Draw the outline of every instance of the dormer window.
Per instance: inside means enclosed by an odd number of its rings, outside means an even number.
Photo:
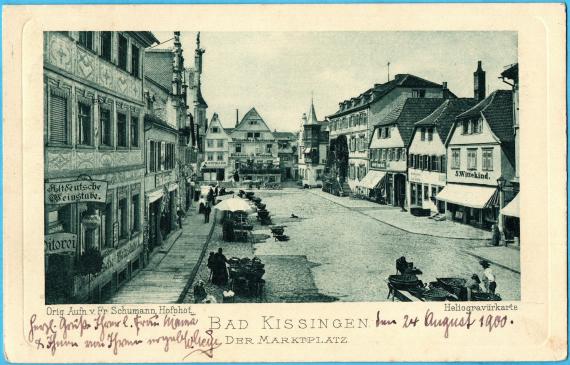
[[[412,97],[415,98],[424,98],[425,96],[425,89],[415,89],[413,90],[412,91]]]

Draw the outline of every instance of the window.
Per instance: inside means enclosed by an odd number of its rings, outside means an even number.
[[[468,120],[464,120],[462,123],[462,134],[469,134],[469,122]]]
[[[266,147],[266,153],[272,153],[272,144],[267,144]]]
[[[416,205],[416,184],[412,183],[410,184],[411,192],[411,203],[412,205]]]
[[[207,160],[209,161],[213,161],[214,159],[214,154],[212,153],[208,153],[207,156]]]
[[[474,133],[478,134],[482,132],[482,119],[479,119],[473,122],[473,133]]]
[[[253,138],[253,132],[248,132],[247,135],[248,140],[249,138]]]
[[[452,154],[451,169],[460,169],[460,149],[452,149]]]
[[[467,149],[467,166],[468,170],[476,170],[477,168],[477,149]]]
[[[426,185],[423,185],[423,199],[424,201],[429,200],[429,187],[426,183]]]
[[[140,229],[140,196],[137,192],[137,194],[132,195],[131,202],[131,233],[138,232]]]
[[[219,128],[217,127],[211,127],[211,132],[214,133],[219,133]]]
[[[235,152],[237,153],[241,153],[242,151],[242,145],[240,144],[236,144],[235,147]]]
[[[404,161],[406,161],[406,149],[404,148],[402,148],[401,156],[401,160]]]
[[[131,116],[131,146],[134,147],[138,147],[139,145],[139,117],[137,116]]]
[[[482,153],[482,169],[486,171],[493,171],[493,148],[483,148]]]
[[[148,168],[149,172],[156,172],[157,164],[157,160],[156,156],[157,156],[156,142],[154,141],[149,141],[149,155],[147,165],[148,163]]]
[[[127,121],[126,123],[127,118],[126,114],[122,113],[117,113],[117,146],[123,147],[127,147]]]
[[[382,149],[380,150],[381,152],[381,159],[382,161],[386,161],[387,157],[386,149]]]
[[[434,156],[430,156],[431,162],[431,167],[430,171],[439,171],[439,158],[436,157],[438,156],[432,155]]]
[[[90,50],[94,50],[93,33],[95,32],[79,32],[79,44],[86,48]]]
[[[223,153],[218,153],[217,156],[217,161],[223,161],[224,157]]]
[[[112,39],[112,32],[101,32],[100,35],[100,42],[101,46],[100,49],[101,57],[106,60],[111,61]]]
[[[432,141],[433,139],[433,129],[434,128],[430,127],[428,128],[427,129],[427,141]]]
[[[386,127],[386,138],[390,138],[391,136],[391,129],[390,127]]]
[[[446,171],[446,156],[444,155],[442,156],[440,156],[440,171],[438,172],[445,173]]]
[[[415,98],[421,98],[425,97],[425,89],[414,89],[416,90],[412,90],[412,97]]]
[[[128,237],[129,232],[128,227],[128,208],[127,201],[126,197],[121,199],[120,198],[118,205],[118,214],[117,214],[119,226],[119,238],[123,239]]]
[[[400,160],[402,156],[401,155],[401,150],[400,148],[396,148],[396,153],[395,160]]]
[[[68,100],[64,93],[56,93],[58,94],[51,93],[49,100],[49,142],[59,144],[69,144],[68,134]]]
[[[166,168],[165,169],[166,157],[165,146],[165,142],[159,142],[158,147],[158,152],[157,157],[159,162],[158,163],[158,164],[160,171],[164,171]]]
[[[128,46],[128,42],[127,38],[120,34],[119,33],[118,40],[118,67],[126,71],[127,69]]]
[[[101,137],[100,144],[103,146],[108,146],[108,147],[112,146],[112,140],[111,117],[111,111],[108,109],[100,107],[100,139]]]
[[[91,105],[80,102],[78,104],[78,113],[79,135],[79,144],[84,145],[92,145],[92,124]]]
[[[260,132],[255,132],[254,134],[254,138],[260,138]]]
[[[140,59],[140,52],[138,47],[132,44],[131,49],[131,74],[135,77],[139,77]]]
[[[207,139],[207,147],[210,148],[214,147],[214,141],[211,139]]]
[[[421,128],[421,141],[425,141],[426,139],[426,128]]]
[[[223,148],[224,146],[224,141],[222,138],[221,140],[217,140],[217,147],[219,148]]]

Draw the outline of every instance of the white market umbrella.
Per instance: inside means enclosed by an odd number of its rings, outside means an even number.
[[[233,212],[238,211],[253,212],[254,208],[249,205],[245,200],[238,197],[234,197],[232,198],[226,199],[214,206],[214,209],[225,211],[229,211]]]

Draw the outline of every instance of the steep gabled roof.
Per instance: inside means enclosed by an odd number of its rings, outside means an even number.
[[[447,99],[436,109],[426,117],[415,124],[416,128],[424,126],[430,126],[437,127],[438,133],[442,143],[444,143],[451,128],[457,116],[458,115],[474,106],[476,103],[476,99],[472,98],[458,98],[456,99]]]
[[[510,142],[514,141],[513,122],[513,92],[510,90],[496,90],[483,100],[471,108],[457,116],[457,120],[472,119],[478,119],[482,114],[490,127],[493,133],[498,137],[501,142]]]
[[[397,105],[395,109],[393,110],[375,125],[378,127],[392,125],[397,125],[400,134],[405,145],[408,146],[410,142],[414,128],[416,123],[430,114],[447,99],[441,98],[407,98]]]
[[[311,125],[318,124],[318,119],[316,116],[316,114],[313,101],[311,99],[311,104],[307,118],[306,124]]]
[[[294,132],[288,132],[274,131],[273,134],[276,139],[281,140],[285,140],[285,139],[289,140],[293,140],[297,138]]]
[[[363,109],[374,102],[383,97],[398,87],[432,88],[441,88],[443,91],[443,85],[422,78],[411,74],[397,74],[394,79],[382,84],[375,84],[373,88],[368,89],[357,97],[351,99],[354,105],[345,110],[340,109],[332,115],[328,116],[329,118],[342,115],[361,109]],[[448,90],[449,96],[455,98],[456,96]]]
[[[272,132],[271,131],[267,124],[253,106],[243,117],[239,123],[234,129],[234,131],[239,130],[244,130],[251,129],[248,126],[250,121],[257,121],[257,125],[262,129],[266,129],[267,131]],[[260,128],[254,128],[259,130]]]
[[[159,85],[167,90],[172,90],[172,82],[173,68],[172,64],[173,60],[173,56],[172,49],[150,49],[144,51],[144,75],[151,79]]]

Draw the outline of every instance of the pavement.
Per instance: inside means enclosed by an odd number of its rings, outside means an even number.
[[[204,252],[205,246],[214,228],[212,214],[210,224],[205,224],[203,215],[197,214],[194,208],[190,208],[182,224],[182,229],[175,231],[166,241],[163,246],[152,254],[148,265],[134,276],[115,293],[108,302],[124,304],[129,303],[158,303],[162,304],[177,303],[189,288],[194,279]]]

